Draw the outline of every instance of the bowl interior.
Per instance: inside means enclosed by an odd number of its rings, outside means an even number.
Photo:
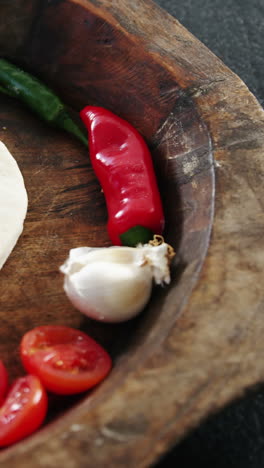
[[[212,224],[214,197],[214,175],[210,136],[188,93],[179,86],[175,75],[133,38],[88,6],[73,2],[47,2],[40,15],[36,17],[24,42],[12,50],[7,42],[4,56],[38,76],[53,88],[71,108],[78,121],[78,111],[88,103],[106,107],[132,123],[144,136],[151,150],[166,215],[165,239],[175,248],[177,254],[172,266],[172,281],[169,287],[155,289],[146,310],[137,318],[124,324],[114,325],[98,323],[86,318],[71,306],[62,289],[62,278],[58,269],[65,259],[70,248],[85,245],[98,247],[110,245],[106,230],[107,215],[104,198],[90,164],[87,150],[66,134],[47,127],[20,104],[10,98],[1,96],[0,137],[17,159],[24,176],[29,198],[29,207],[23,234],[0,274],[0,355],[8,367],[12,378],[22,373],[18,351],[20,339],[24,333],[35,326],[53,323],[69,325],[84,330],[104,345],[114,358],[114,372],[108,377],[117,385],[120,378],[124,378],[130,365],[135,365],[156,348],[167,335],[181,312],[196,282],[206,254]],[[61,413],[79,399],[54,399],[50,419]],[[97,399],[96,390],[87,398]],[[79,405],[84,404],[82,395]],[[104,391],[104,382],[99,391]]]

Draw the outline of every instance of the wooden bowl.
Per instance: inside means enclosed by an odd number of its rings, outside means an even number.
[[[101,324],[87,320],[70,305],[62,290],[62,278],[58,271],[70,248],[80,245],[107,246],[109,242],[105,227],[107,219],[104,198],[90,165],[87,152],[79,143],[62,133],[49,128],[11,98],[1,97],[1,138],[17,159],[24,175],[29,197],[29,208],[23,235],[0,274],[1,356],[7,364],[13,377],[22,373],[18,355],[18,344],[24,332],[39,324],[59,323],[81,328],[103,343],[113,356],[114,368],[108,379],[84,398],[53,399],[50,421],[33,436],[1,452],[0,463],[6,468],[43,467],[144,467],[156,462],[164,452],[204,418],[240,394],[245,388],[262,380],[264,375],[263,321],[261,304],[263,300],[263,189],[262,181],[264,140],[263,110],[241,80],[174,19],[148,0],[96,0],[66,0],[42,2],[28,0],[6,1],[0,3],[0,43],[2,55],[44,80],[77,112],[88,103],[104,106],[130,121],[145,137],[151,149],[166,213],[166,240],[175,247],[177,254],[172,270],[172,282],[169,288],[156,289],[149,305],[139,318],[121,325]]]

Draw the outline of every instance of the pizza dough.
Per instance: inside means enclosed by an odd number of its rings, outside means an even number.
[[[24,220],[26,215],[28,203],[28,199],[23,177],[15,160],[6,147],[1,141],[0,144],[0,270],[16,244],[18,239],[22,232]]]

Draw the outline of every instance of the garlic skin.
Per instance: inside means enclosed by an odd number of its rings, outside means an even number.
[[[150,298],[154,279],[157,284],[170,283],[168,245],[164,243],[157,246],[141,245],[136,248],[128,247],[119,247],[97,248],[81,247],[70,250],[69,256],[65,263],[59,269],[64,275],[64,290],[69,299],[76,308],[86,315],[96,320],[108,322],[122,322],[130,319],[143,310]]]

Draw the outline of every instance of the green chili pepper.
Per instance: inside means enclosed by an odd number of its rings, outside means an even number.
[[[0,91],[8,95],[19,99],[23,102],[33,111],[46,121],[52,125],[63,129],[69,132],[79,139],[87,148],[88,144],[87,138],[71,118],[62,101],[44,84],[37,79],[26,72],[20,69],[6,60],[0,58]]]

